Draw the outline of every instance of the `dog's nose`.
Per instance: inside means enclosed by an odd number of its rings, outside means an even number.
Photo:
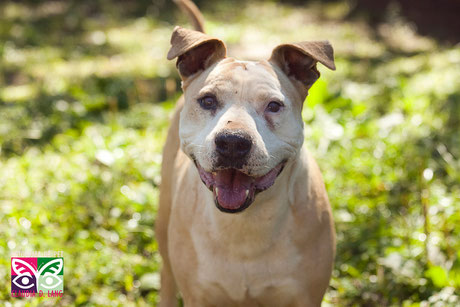
[[[233,160],[242,160],[247,156],[250,151],[252,146],[252,142],[250,137],[244,134],[238,133],[237,134],[233,133],[223,132],[225,133],[220,133],[215,137],[216,150],[220,155],[228,159]]]

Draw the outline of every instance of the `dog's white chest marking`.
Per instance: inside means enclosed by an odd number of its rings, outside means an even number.
[[[262,236],[256,231],[273,224],[273,220],[264,222],[264,217],[261,217],[259,227],[255,228],[248,225],[248,221],[242,216],[232,216],[227,225],[221,220],[213,222],[219,223],[220,230],[228,229],[224,232],[215,233],[211,230],[205,234],[201,228],[191,229],[191,234],[196,250],[200,251],[198,258],[198,270],[197,282],[201,288],[206,289],[206,293],[213,293],[218,301],[218,296],[229,297],[235,302],[243,302],[249,299],[257,299],[261,297],[266,297],[269,292],[276,292],[280,296],[292,297],[297,288],[296,281],[293,276],[296,271],[302,258],[298,250],[287,234],[290,216],[286,216],[286,221],[279,227],[273,230],[274,234],[265,231]],[[210,227],[214,226],[212,221]]]

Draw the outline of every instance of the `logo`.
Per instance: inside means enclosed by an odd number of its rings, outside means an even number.
[[[33,297],[37,296],[44,297],[62,297],[63,293],[64,280],[63,276],[64,272],[64,257],[11,257],[11,293],[13,297]]]

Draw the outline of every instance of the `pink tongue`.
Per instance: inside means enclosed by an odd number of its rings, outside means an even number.
[[[233,169],[225,169],[227,170],[218,171],[215,177],[215,184],[218,190],[217,194],[217,198],[220,206],[227,209],[237,209],[241,207],[245,202],[247,197],[246,192],[247,190],[251,190],[251,186],[253,181],[253,178]]]

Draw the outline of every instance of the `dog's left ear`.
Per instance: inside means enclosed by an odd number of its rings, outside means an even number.
[[[177,57],[178,59],[176,65],[183,80],[195,74],[204,70],[219,60],[225,58],[226,54],[226,45],[220,40],[200,32],[183,28],[177,26],[174,30],[171,39],[171,46],[166,59],[171,60]]]
[[[295,80],[295,83],[301,92],[306,95],[308,90],[320,76],[320,74],[316,67],[317,61],[330,69],[335,71],[335,67],[332,47],[328,41],[308,41],[304,42],[289,44],[283,44],[276,47],[273,51],[269,61],[281,68],[288,77]]]

